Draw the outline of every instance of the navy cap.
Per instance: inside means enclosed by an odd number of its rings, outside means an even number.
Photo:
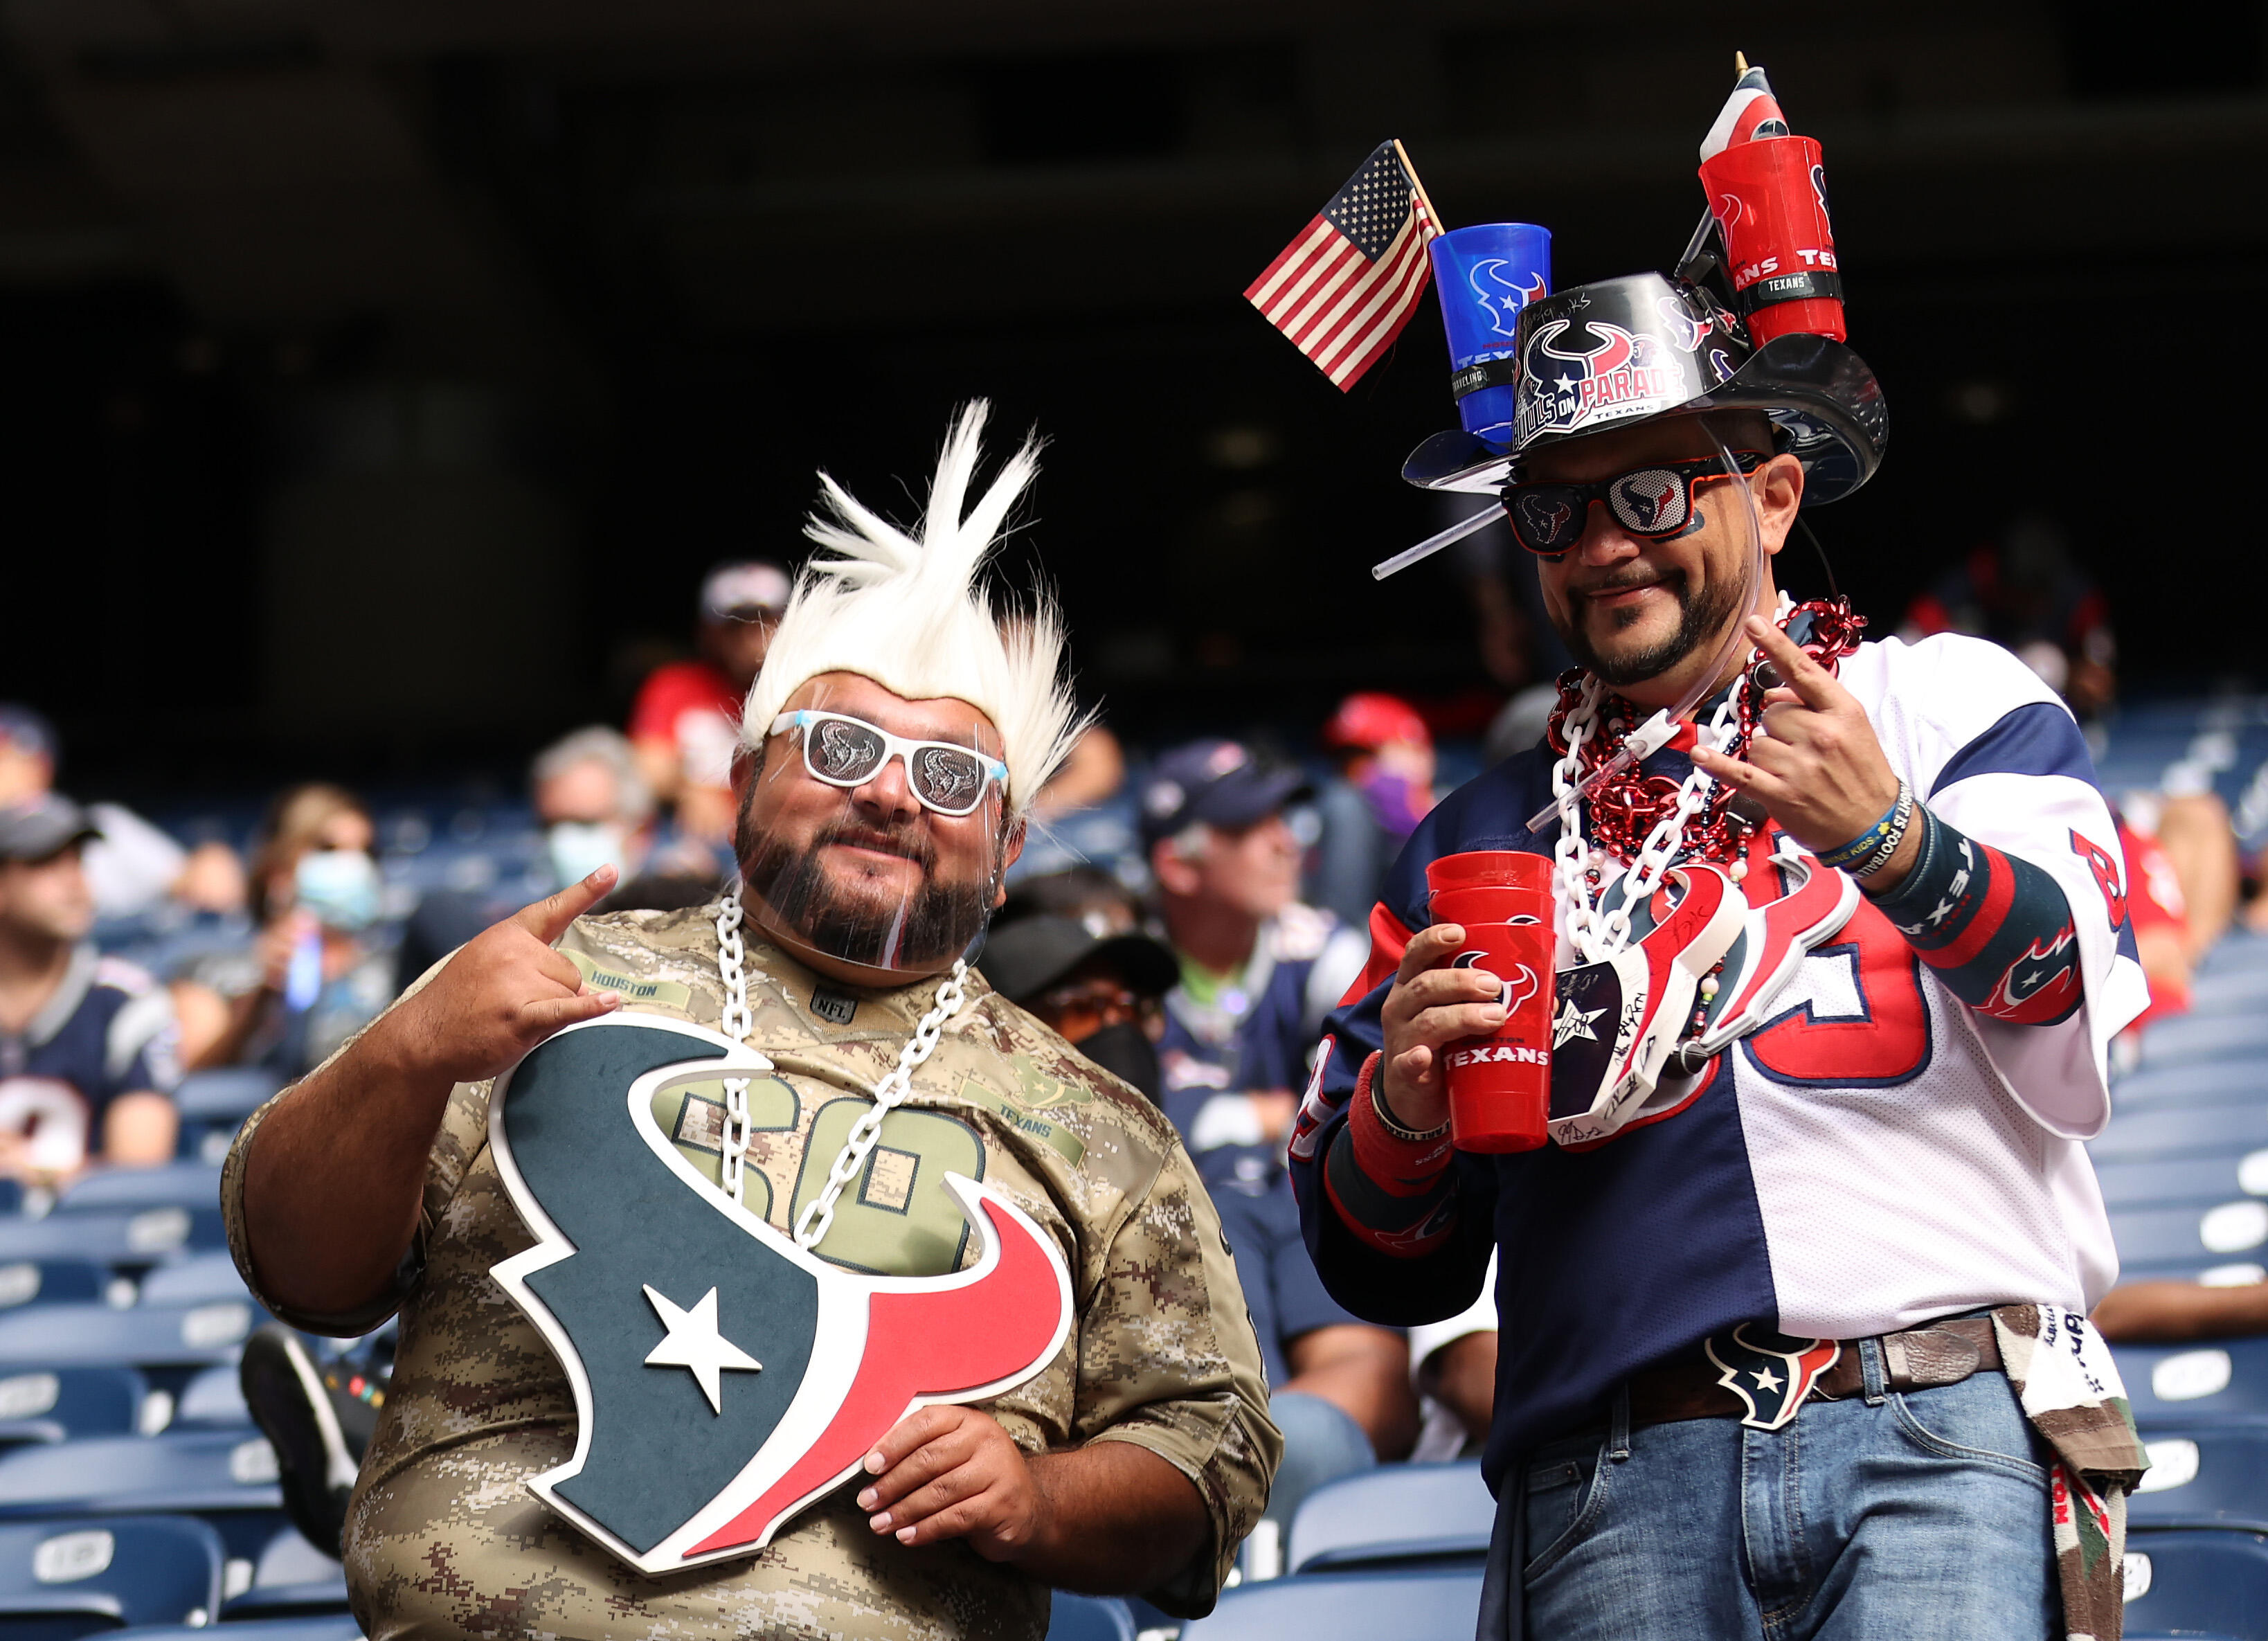
[[[77,804],[52,792],[24,804],[0,808],[0,861],[28,862],[47,860],[70,845],[101,835]]]
[[[1018,920],[992,931],[978,960],[978,968],[997,991],[1020,1004],[1027,1004],[1083,964],[1098,958],[1112,965],[1136,992],[1147,997],[1162,997],[1179,979],[1179,964],[1169,950],[1150,936],[1136,931],[1098,938],[1073,918],[1043,914]]]
[[[1240,742],[1210,738],[1172,749],[1160,757],[1143,787],[1140,798],[1142,838],[1145,849],[1197,822],[1234,830],[1264,820],[1290,804],[1314,798],[1314,788],[1299,769],[1264,762]]]

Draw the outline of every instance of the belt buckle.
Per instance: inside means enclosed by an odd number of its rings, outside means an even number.
[[[1719,1371],[1718,1383],[1737,1396],[1747,1409],[1740,1422],[1745,1427],[1767,1431],[1778,1430],[1792,1421],[1820,1378],[1839,1359],[1842,1346],[1837,1341],[1793,1337],[1742,1322],[1727,1336],[1713,1336],[1704,1340],[1705,1351]]]

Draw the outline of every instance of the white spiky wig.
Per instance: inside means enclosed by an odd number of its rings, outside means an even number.
[[[1060,614],[1042,590],[1005,622],[996,615],[980,572],[996,546],[1008,511],[1037,472],[1037,441],[1027,438],[973,505],[963,511],[979,458],[989,405],[976,400],[961,408],[949,429],[917,534],[909,534],[860,504],[823,471],[820,475],[828,515],[811,514],[805,534],[839,556],[814,558],[802,571],[744,705],[742,742],[752,752],[760,751],[770,725],[796,690],[815,675],[838,671],[862,674],[906,699],[951,697],[976,706],[998,731],[1009,773],[1007,809],[1019,816],[1064,760],[1086,724],[1060,672],[1064,636]]]

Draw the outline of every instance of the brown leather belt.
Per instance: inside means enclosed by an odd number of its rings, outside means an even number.
[[[1978,1371],[1999,1371],[2003,1364],[1990,1316],[1945,1319],[1880,1338],[1887,1389],[1896,1393],[1960,1383]],[[1701,1350],[1691,1356],[1637,1374],[1630,1380],[1630,1418],[1633,1427],[1707,1417],[1743,1417],[1750,1406],[1720,1382],[1723,1371]],[[1815,1381],[1808,1399],[1841,1399],[1862,1393],[1864,1376],[1859,1341],[1844,1342],[1837,1359]]]

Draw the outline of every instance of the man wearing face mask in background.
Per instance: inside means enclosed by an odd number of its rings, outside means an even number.
[[[589,725],[570,732],[541,751],[529,766],[531,802],[544,840],[543,879],[484,892],[438,889],[423,895],[404,927],[397,954],[397,982],[404,987],[451,952],[540,896],[579,881],[600,867],[613,867],[622,883],[645,868],[653,841],[655,803],[627,737],[605,725]]]
[[[1278,1449],[1256,1346],[1209,1200],[1170,1128],[1149,1104],[1092,1067],[961,962],[997,904],[1032,800],[1076,733],[1057,615],[1043,600],[1013,624],[996,617],[980,569],[1035,461],[1028,446],[971,501],[983,410],[972,407],[950,435],[917,536],[890,525],[834,486],[810,534],[833,553],[806,569],[748,702],[737,846],[745,883],[715,904],[676,912],[583,916],[612,880],[605,869],[470,941],[326,1065],[254,1115],[232,1147],[221,1192],[239,1269],[279,1318],[331,1334],[364,1331],[400,1308],[402,1350],[346,1526],[345,1558],[357,1616],[371,1635],[486,1636],[506,1605],[518,1629],[593,1637],[1042,1637],[1050,1586],[1144,1594],[1187,1616],[1204,1613],[1264,1500]],[[1009,1196],[1070,1267],[1071,1330],[1042,1372],[983,1402],[924,1408],[879,1439],[856,1478],[786,1518],[766,1548],[650,1578],[525,1485],[577,1451],[578,1399],[537,1324],[503,1297],[490,1270],[534,1242],[489,1136],[493,1079],[561,1028],[621,1010],[711,1028],[764,1056],[770,1069],[737,1087],[665,1081],[646,1118],[678,1158],[668,1202],[625,1195],[615,1234],[636,1247],[653,1211],[737,1209],[786,1233],[801,1220],[810,1257],[893,1277],[937,1278],[982,1255],[945,1181],[955,1173]],[[675,1468],[636,1478],[643,1498],[684,1528],[725,1495]],[[665,1328],[644,1317],[607,1336],[619,1369],[670,1395],[646,1352]],[[700,1405],[704,1421],[741,1404],[756,1358]],[[711,1310],[711,1335],[762,1343],[755,1321]],[[866,1118],[875,1143],[862,1170],[850,1137]]]
[[[1148,935],[1132,931],[1100,938],[1070,917],[1040,914],[999,926],[987,940],[979,961],[983,973],[997,989],[1055,1030],[1087,1058],[1157,1103],[1162,1092],[1157,1045],[1165,1027],[1162,999],[1179,973],[1171,952]]]

